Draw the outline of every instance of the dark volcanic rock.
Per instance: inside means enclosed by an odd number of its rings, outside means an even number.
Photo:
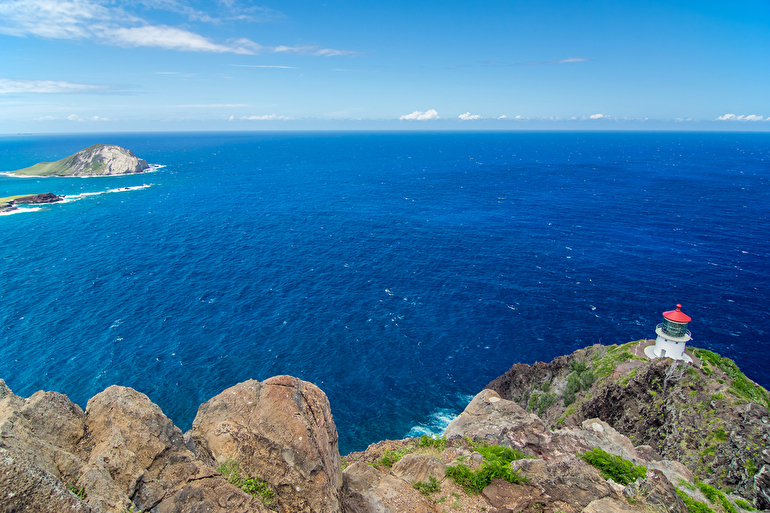
[[[59,196],[50,192],[41,194],[33,195],[17,198],[12,202],[15,204],[41,204],[52,203],[60,201],[63,199],[63,196]]]

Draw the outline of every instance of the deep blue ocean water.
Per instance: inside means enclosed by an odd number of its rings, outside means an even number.
[[[131,386],[151,397],[183,430],[189,428],[200,403],[239,381],[289,373],[319,385],[330,399],[344,454],[378,440],[438,430],[484,386],[517,362],[546,361],[592,343],[611,344],[652,337],[663,312],[681,302],[692,320],[693,343],[734,359],[748,376],[768,388],[770,313],[770,133],[543,133],[215,133],[35,136],[0,136],[0,172],[56,160],[94,143],[120,144],[163,169],[147,175],[89,179],[0,177],[0,196],[46,192],[69,195],[69,202],[0,218],[0,375],[15,393],[26,396],[40,389],[63,392],[80,405],[111,384]]]

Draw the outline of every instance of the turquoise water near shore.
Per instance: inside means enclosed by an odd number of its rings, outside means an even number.
[[[692,320],[693,343],[734,359],[748,376],[768,388],[770,271],[767,235],[770,231],[770,135],[755,133],[149,133],[141,134],[0,137],[0,172],[56,160],[94,143],[121,144],[162,169],[150,174],[124,177],[24,179],[0,176],[0,196],[48,191],[68,195],[68,202],[0,218],[0,375],[17,394],[28,395],[39,389],[62,391],[80,405],[112,383],[131,386],[147,394],[183,429],[189,428],[199,404],[236,382],[286,373],[314,382],[330,396],[343,454],[381,439],[438,430],[482,387],[517,362],[545,361],[592,343],[611,344],[652,337],[661,312],[681,303]]]

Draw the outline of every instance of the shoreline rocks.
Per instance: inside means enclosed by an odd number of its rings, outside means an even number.
[[[19,196],[5,202],[0,202],[0,212],[9,212],[19,209],[16,205],[27,204],[46,204],[58,202],[63,200],[65,196],[60,196],[49,192],[48,193],[36,194],[25,196]]]

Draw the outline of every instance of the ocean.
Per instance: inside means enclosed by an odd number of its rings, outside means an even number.
[[[189,429],[199,404],[240,381],[289,374],[317,384],[329,397],[344,454],[382,439],[439,432],[489,382],[518,362],[546,361],[593,343],[612,344],[653,337],[655,327],[678,302],[691,318],[692,343],[733,359],[750,378],[770,388],[770,314],[770,133],[535,132],[483,133],[328,132],[160,133],[1,136],[0,172],[60,159],[95,143],[120,144],[161,169],[145,175],[96,178],[18,178],[0,175],[0,196],[49,192],[67,195],[67,201],[0,217],[0,375],[16,394],[27,396],[41,389],[62,392],[84,408],[88,399],[111,384],[130,386],[148,395],[183,430]]]

